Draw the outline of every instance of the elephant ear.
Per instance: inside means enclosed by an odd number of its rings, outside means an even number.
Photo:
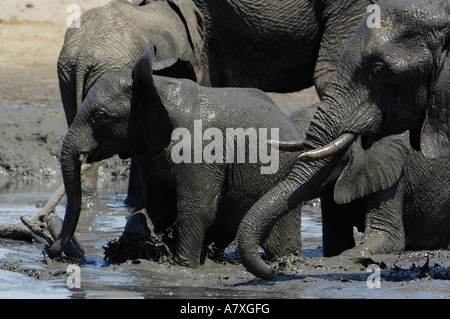
[[[361,138],[354,144],[352,157],[342,172],[335,185],[334,192],[334,199],[337,204],[345,204],[373,193],[387,188],[393,185],[400,178],[403,168],[404,162],[410,150],[408,132],[401,135],[389,136],[373,143],[369,149],[364,150],[361,143]]]
[[[195,56],[200,57],[202,54],[204,44],[205,32],[205,28],[204,19],[203,15],[197,7],[192,0],[168,0],[169,5],[171,6],[180,17],[184,24],[188,32],[189,41]]]
[[[171,143],[171,135],[173,128],[170,121],[168,113],[161,100],[154,85],[152,76],[153,62],[155,49],[153,45],[152,48],[142,55],[142,56],[136,63],[132,70],[133,89],[131,107],[131,113],[130,117],[135,118],[140,127],[145,143],[147,150],[153,153],[160,153]]]
[[[163,76],[175,78],[184,78],[189,79],[196,82],[197,78],[193,67],[190,61],[177,58],[168,59],[156,62],[153,63],[153,74]]]
[[[420,140],[420,147],[423,154],[429,158],[450,157],[450,58],[449,54],[450,44],[449,36],[445,45],[434,72],[430,90],[431,92],[425,120],[422,129]]]

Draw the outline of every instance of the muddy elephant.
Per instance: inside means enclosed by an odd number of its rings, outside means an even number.
[[[399,182],[397,174],[380,176],[388,182],[383,188],[388,187],[394,192],[381,204],[389,202],[392,197],[415,198],[413,204],[397,209],[403,213],[397,220],[403,220],[404,247],[435,249],[448,248],[450,223],[448,201],[450,175],[448,168],[450,126],[449,107],[450,73],[449,46],[450,34],[449,21],[450,5],[448,1],[400,1],[385,0],[378,3],[381,15],[380,28],[369,28],[368,15],[361,23],[341,56],[335,79],[330,84],[309,128],[303,146],[305,151],[300,157],[287,178],[264,195],[251,209],[242,222],[238,231],[239,253],[244,265],[255,275],[265,278],[273,278],[277,271],[261,259],[257,251],[258,244],[275,221],[305,200],[319,196],[335,180],[332,198],[337,204],[345,204],[354,199],[349,194],[361,196],[375,189],[369,184],[358,193],[352,191],[358,184],[359,178],[366,172],[364,167],[353,166],[354,157],[342,162],[346,155],[356,147],[368,152],[382,142],[381,137],[401,133],[406,130],[410,131],[409,138],[412,148],[437,161],[440,166],[431,176],[424,175],[413,161],[406,166]],[[437,175],[441,179],[444,195],[441,202],[432,204],[420,199],[414,195],[425,192],[426,198],[433,198],[433,187],[428,189]],[[390,219],[379,218],[373,229],[385,235],[391,230]],[[374,240],[365,252],[375,251],[382,246]],[[408,175],[412,173],[424,177],[412,180]],[[395,188],[404,188],[398,193]],[[338,164],[341,168],[336,170]]]
[[[103,75],[89,92],[81,107],[64,140],[61,153],[61,165],[68,203],[61,234],[48,251],[51,257],[58,256],[75,231],[80,211],[80,155],[86,155],[88,162],[100,161],[117,154],[123,158],[134,156],[138,158],[148,190],[147,209],[157,233],[174,224],[176,244],[174,258],[180,264],[192,267],[198,266],[203,245],[214,243],[215,248],[222,251],[234,239],[239,224],[243,216],[257,199],[285,176],[295,161],[295,156],[288,153],[278,155],[276,148],[268,149],[266,141],[271,135],[292,139],[298,138],[298,134],[289,121],[261,90],[240,88],[211,88],[200,86],[191,80],[152,75],[153,53],[153,48],[140,58],[133,68]],[[293,210],[274,229],[262,244],[267,250],[269,256],[280,256],[301,250],[300,229],[300,210]],[[187,62],[179,60],[167,64],[160,72],[186,68]]]
[[[315,84],[320,96],[334,73],[338,58],[346,43],[371,4],[371,0],[323,1],[290,0],[284,2],[269,0],[228,0],[224,1],[204,0],[133,1],[135,5],[123,0],[116,0],[105,6],[91,10],[82,15],[79,29],[71,27],[67,32],[58,62],[60,89],[68,124],[72,122],[78,108],[92,86],[102,73],[130,66],[154,43],[158,49],[156,59],[176,57],[188,59],[193,63],[198,82],[203,85],[217,87],[251,87],[273,92],[288,92],[297,91]],[[132,170],[127,203],[134,206],[141,196],[138,169]],[[95,198],[97,172],[93,170],[85,177],[84,194],[86,198]],[[132,160],[132,169],[137,167]]]

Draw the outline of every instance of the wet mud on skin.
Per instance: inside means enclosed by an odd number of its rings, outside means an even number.
[[[80,268],[81,289],[72,289],[67,286],[67,263],[57,262],[46,265],[42,251],[44,244],[0,239],[0,298],[394,298],[398,299],[417,298],[450,298],[450,255],[448,251],[425,251],[388,255],[378,255],[368,259],[354,261],[343,258],[322,258],[320,205],[315,201],[305,206],[302,217],[303,256],[293,256],[280,262],[280,275],[271,281],[260,280],[249,274],[238,261],[233,246],[227,249],[227,263],[216,263],[208,259],[197,269],[189,269],[166,262],[159,263],[142,259],[107,265],[104,259],[104,248],[110,241],[119,239],[125,225],[128,211],[122,204],[126,194],[129,163],[115,157],[101,164],[99,185],[101,198],[110,206],[107,211],[83,214],[76,233],[86,252],[87,260]],[[66,28],[66,8],[70,1],[60,1],[56,6],[53,0],[28,1],[24,0],[2,0],[0,4],[0,225],[20,223],[20,215],[32,220],[61,183],[58,157],[62,140],[67,129],[61,103],[56,72],[56,62]],[[314,103],[317,99],[313,88],[300,93],[270,95],[287,115],[297,108]],[[373,272],[366,271],[374,266],[379,270],[380,288],[369,289],[366,281]],[[77,0],[83,9],[103,4],[108,1]],[[56,214],[63,218],[65,210],[65,197],[56,208]],[[355,233],[360,241],[363,235]]]

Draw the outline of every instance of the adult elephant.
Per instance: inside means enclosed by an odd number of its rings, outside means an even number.
[[[335,80],[331,84],[312,121],[303,145],[306,152],[302,154],[287,178],[262,197],[252,208],[243,220],[238,232],[239,252],[245,266],[256,275],[265,278],[272,278],[277,272],[262,260],[257,251],[258,244],[276,220],[307,199],[318,197],[332,182],[336,182],[333,192],[333,198],[336,203],[343,204],[362,196],[377,190],[380,183],[369,184],[358,192],[352,191],[359,186],[358,179],[365,171],[364,167],[354,166],[352,156],[342,163],[343,157],[356,147],[370,152],[382,137],[410,130],[410,141],[413,148],[420,150],[425,156],[442,162],[436,173],[443,179],[444,199],[431,213],[428,209],[422,210],[414,205],[407,207],[400,219],[404,219],[405,247],[448,248],[450,223],[448,205],[449,181],[448,158],[450,154],[450,113],[449,109],[450,71],[449,49],[450,35],[450,1],[421,1],[385,0],[379,2],[381,17],[381,28],[369,28],[366,17],[362,22],[341,56]],[[390,176],[386,174],[383,178],[387,183],[381,189],[392,188],[392,197],[403,192],[394,192],[395,188],[404,187],[408,193],[403,193],[404,198],[413,197],[416,191],[432,183],[434,176],[424,176],[415,183],[410,184],[408,174],[399,181],[397,173]],[[389,219],[382,219],[377,224],[388,228]],[[413,246],[408,239],[416,235],[420,237]],[[372,247],[376,253],[377,244],[374,240]],[[336,165],[341,165],[341,169],[336,172]],[[421,233],[426,226],[427,235]],[[428,205],[425,200],[419,206]],[[387,233],[380,227],[380,233]],[[429,245],[434,236],[433,244]]]
[[[324,0],[318,1],[300,0],[279,1],[271,0],[194,0],[134,1],[138,6],[131,4],[124,0],[116,0],[105,6],[88,11],[81,18],[80,28],[69,28],[58,62],[58,70],[61,94],[68,124],[71,124],[81,103],[94,83],[103,73],[131,66],[153,43],[158,47],[156,60],[174,57],[188,59],[193,63],[198,82],[203,85],[217,87],[251,87],[274,92],[286,92],[297,91],[315,84],[320,97],[334,73],[338,57],[372,2],[368,0],[352,0],[340,1]],[[84,194],[95,194],[97,171],[93,170],[85,179]],[[129,187],[136,187],[136,183],[131,183]]]
[[[201,84],[215,86],[251,87],[268,92],[294,92],[315,85],[320,97],[334,73],[339,56],[373,1],[363,0],[332,1],[326,0],[317,1],[297,0],[282,1],[266,0],[193,0],[203,15],[205,22],[205,36],[202,61],[205,70]]]
[[[295,161],[295,157],[288,153],[278,155],[276,148],[267,153],[266,141],[270,132],[283,138],[298,138],[297,132],[290,122],[262,91],[242,88],[209,88],[200,86],[193,81],[152,75],[153,49],[143,55],[133,68],[105,75],[100,78],[84,101],[64,140],[61,153],[61,164],[68,205],[60,236],[49,249],[49,256],[54,257],[59,255],[74,233],[80,213],[81,194],[80,175],[80,155],[87,155],[87,162],[99,161],[117,154],[123,158],[136,154],[148,187],[147,210],[158,233],[174,225],[176,244],[174,259],[182,265],[193,267],[199,265],[202,246],[213,243],[218,250],[223,251],[234,238],[241,219],[255,201],[285,176]],[[281,256],[301,250],[300,229],[300,210],[294,210],[280,221],[262,245],[266,248],[269,256]],[[182,75],[188,63],[178,61],[161,68],[159,72]]]

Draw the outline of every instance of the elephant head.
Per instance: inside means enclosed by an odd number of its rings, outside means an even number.
[[[380,29],[368,23],[369,15],[363,19],[341,56],[335,78],[328,88],[311,123],[303,144],[304,151],[286,179],[263,196],[251,209],[241,223],[238,233],[239,254],[244,265],[257,276],[271,279],[277,272],[260,258],[258,251],[258,245],[270,229],[275,221],[305,200],[319,197],[324,190],[334,183],[334,200],[340,205],[392,185],[398,177],[402,166],[389,174],[384,168],[391,166],[378,156],[374,165],[358,164],[366,157],[357,154],[380,154],[372,150],[387,141],[383,137],[409,130],[411,146],[422,151],[428,157],[450,156],[450,96],[447,92],[450,88],[450,1],[431,1],[383,0],[378,3],[380,10]],[[370,175],[369,168],[379,172],[376,178],[365,178]],[[402,157],[401,151],[392,157]],[[364,152],[357,153],[356,147]]]
[[[152,74],[164,75],[195,80],[195,73],[190,62],[178,59],[172,59],[153,63],[154,47],[145,53],[132,68],[102,75],[95,85],[89,92],[64,139],[62,146],[60,159],[63,178],[67,196],[67,207],[62,229],[58,238],[49,249],[48,253],[51,258],[59,256],[66,245],[71,239],[76,228],[80,214],[81,196],[81,185],[80,176],[81,160],[86,158],[89,163],[103,160],[117,154],[122,158],[127,158],[145,151],[153,153],[161,152],[171,141],[172,126],[166,110],[159,97],[153,84]]]
[[[185,1],[174,0],[164,1],[135,1],[115,0],[102,7],[93,8],[85,13],[80,17],[79,28],[75,27],[68,28],[57,64],[60,91],[68,125],[70,126],[82,102],[90,89],[102,74],[126,68],[131,68],[143,53],[152,45],[158,46],[158,50],[155,60],[161,60],[176,57],[191,61],[199,79],[203,73],[200,61],[203,48],[204,27],[203,16],[191,0]]]

